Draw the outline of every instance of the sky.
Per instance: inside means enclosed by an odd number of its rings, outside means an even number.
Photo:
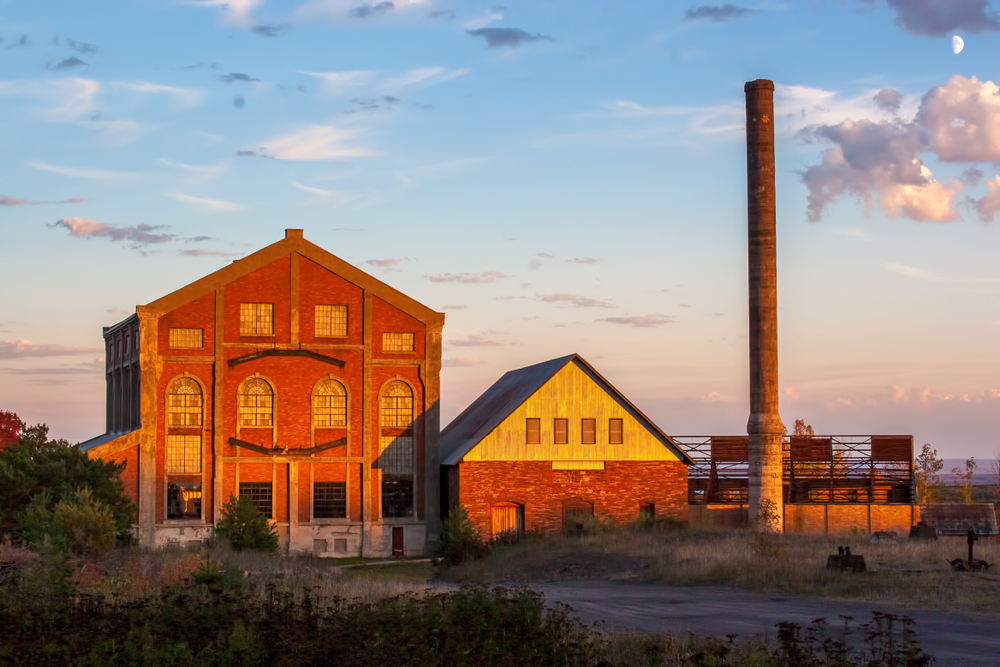
[[[771,0],[712,5],[664,0],[482,3],[439,0],[0,0],[0,406],[75,443],[105,430],[102,331],[146,304],[283,237],[285,228],[304,228],[305,238],[445,314],[442,413],[446,424],[506,371],[577,351],[670,435],[744,434],[748,412],[745,118],[743,84],[759,77],[775,81],[780,409],[785,424],[801,418],[823,434],[911,434],[946,457],[992,459],[1000,446],[1000,76],[1000,7],[985,0]]]

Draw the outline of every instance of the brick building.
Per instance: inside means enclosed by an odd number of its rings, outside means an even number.
[[[443,475],[442,495],[445,508],[461,503],[484,537],[510,530],[536,529],[552,533],[575,525],[580,514],[613,519],[620,523],[635,519],[643,512],[686,520],[688,509],[687,466],[691,460],[679,447],[580,356],[574,354],[506,373],[442,431],[441,438]]]
[[[103,331],[107,347],[107,433],[80,445],[90,456],[127,462],[123,479],[138,508],[137,533],[142,545],[198,542],[209,535],[225,501],[232,495],[248,496],[275,522],[282,543],[290,550],[338,556],[420,555],[439,534],[439,411],[442,314],[429,309],[304,239],[301,230],[288,230],[282,240],[147,305],[122,322]]]

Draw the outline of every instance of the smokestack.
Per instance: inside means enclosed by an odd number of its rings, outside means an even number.
[[[771,529],[781,531],[783,526],[783,486],[782,443],[783,427],[778,410],[776,232],[773,92],[775,87],[771,80],[759,79],[745,84],[748,194],[750,413],[747,429],[749,441],[749,515],[751,525],[760,526],[760,520],[770,524]]]

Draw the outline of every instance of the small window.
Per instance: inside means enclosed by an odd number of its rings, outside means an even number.
[[[125,356],[128,356],[128,353],[131,347],[131,338],[130,334],[126,334],[125,339],[124,346]]]
[[[240,482],[239,487],[239,494],[241,498],[248,498],[262,515],[268,518],[272,518],[272,486],[270,482]]]
[[[639,514],[640,518],[652,519],[655,518],[655,503],[641,503],[639,509]]]
[[[413,480],[393,480],[383,479],[382,486],[382,512],[384,518],[404,518],[413,516]]]
[[[623,420],[619,418],[609,419],[609,444],[623,444]]]
[[[273,335],[273,304],[267,303],[240,303],[240,334],[244,336],[268,336]]]
[[[347,305],[317,305],[315,308],[315,335],[325,337],[343,337],[347,336]]]
[[[342,519],[347,517],[346,502],[346,482],[315,482],[313,488],[313,516],[318,519],[323,518]]]
[[[568,444],[568,419],[564,418],[554,418],[554,444]]]
[[[596,419],[588,418],[581,419],[581,444],[590,445],[596,444]]]
[[[273,391],[271,387],[265,380],[258,378],[251,378],[241,385],[239,396],[239,411],[240,427],[271,427],[273,422]]]
[[[201,505],[202,495],[201,482],[168,482],[167,487],[167,520],[201,520]]]
[[[169,347],[181,349],[199,349],[203,347],[203,330],[192,328],[169,328]]]
[[[401,475],[412,475],[414,468],[413,462],[414,456],[414,441],[413,436],[380,436],[380,452],[376,466],[386,474]]]
[[[494,537],[506,534],[520,533],[524,531],[524,510],[523,506],[515,503],[499,503],[491,507],[492,529],[492,533]]]
[[[134,346],[135,350],[139,350],[140,346],[140,339],[138,330],[136,330],[134,337]]]
[[[166,451],[166,473],[189,474],[201,472],[201,435],[168,435]]]
[[[315,391],[313,398],[313,427],[320,428],[346,427],[346,391],[341,383],[331,378],[320,382]]]
[[[526,444],[541,444],[541,435],[540,418],[526,418]]]
[[[414,352],[414,333],[383,333],[382,338],[382,351],[385,353],[391,353]]]
[[[413,394],[408,384],[398,380],[390,382],[385,388],[381,398],[380,423],[381,427],[396,428],[409,428],[413,420]]]

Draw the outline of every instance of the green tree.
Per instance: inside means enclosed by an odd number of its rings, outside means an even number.
[[[477,559],[486,555],[490,549],[471,520],[466,509],[460,504],[452,508],[442,525],[441,541],[438,551],[438,555],[446,565],[456,565],[467,560]]]
[[[977,464],[974,457],[971,457],[965,461],[965,468],[964,472],[961,468],[956,467],[952,469],[952,473],[958,478],[959,482],[958,489],[961,503],[972,503],[973,487],[972,480]]]
[[[29,428],[21,422],[18,442],[0,450],[0,533],[11,533],[22,539],[23,523],[29,506],[53,512],[62,501],[72,504],[81,490],[88,490],[93,503],[101,503],[113,517],[115,538],[122,545],[130,540],[136,509],[127,494],[120,476],[126,464],[92,459],[83,451],[64,440],[48,440],[48,426],[41,424]]]
[[[216,523],[215,530],[216,535],[227,540],[236,551],[253,550],[275,552],[278,547],[278,537],[275,529],[266,517],[260,513],[254,503],[247,497],[232,495],[222,508],[222,518]]]
[[[793,428],[793,435],[798,436],[814,436],[815,434],[813,427],[805,423],[804,419],[796,419]]]
[[[78,556],[100,555],[114,548],[116,541],[116,526],[113,514],[106,504],[96,499],[88,488],[82,488],[70,499],[59,501],[52,510],[48,508],[49,495],[47,491],[35,495],[32,502],[24,512],[21,533],[23,540],[35,549],[45,552],[57,552],[68,551]]]
[[[942,470],[944,465],[943,460],[937,457],[937,452],[929,443],[925,443],[920,453],[914,460],[915,476],[917,499],[918,503],[930,503],[940,499],[941,491],[943,486],[938,474]]]

